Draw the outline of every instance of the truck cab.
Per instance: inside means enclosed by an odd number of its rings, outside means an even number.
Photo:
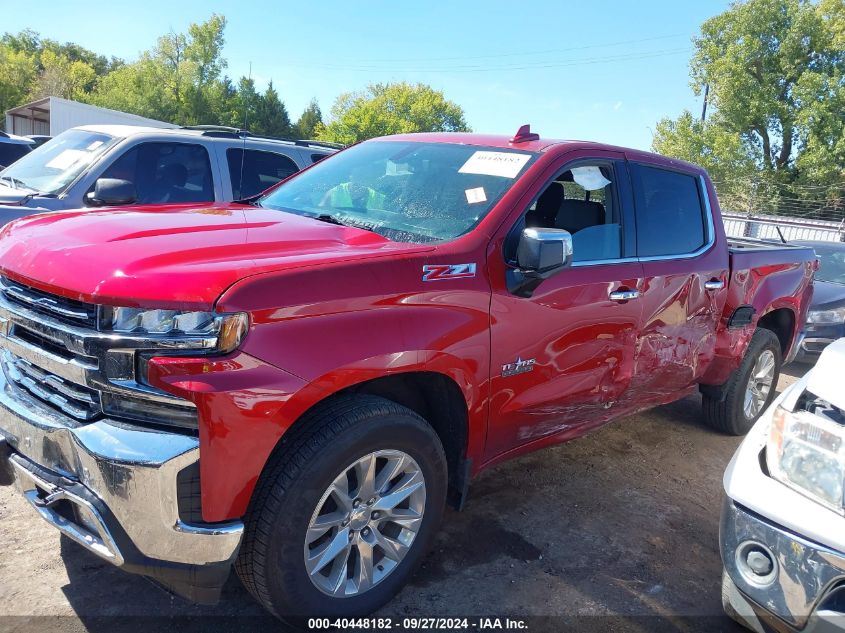
[[[405,584],[430,544],[447,501],[461,508],[473,476],[504,459],[578,437],[618,417],[702,391],[703,420],[722,432],[743,435],[772,400],[780,366],[791,354],[811,296],[815,257],[811,249],[726,240],[713,183],[698,166],[643,152],[587,142],[547,140],[523,128],[513,137],[454,134],[403,135],[374,139],[339,152],[246,204],[149,205],[45,215],[16,221],[0,232],[0,347],[4,357],[0,388],[0,427],[14,481],[42,516],[82,545],[130,572],[141,573],[194,600],[214,600],[233,565],[247,588],[270,612],[295,622],[312,615],[348,616],[371,613]]]

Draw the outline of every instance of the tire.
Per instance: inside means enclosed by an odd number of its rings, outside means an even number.
[[[309,617],[358,617],[369,614],[388,602],[406,583],[430,545],[442,517],[447,489],[447,464],[441,441],[430,425],[413,411],[383,398],[367,395],[352,395],[335,398],[305,415],[291,437],[284,439],[261,475],[245,519],[245,534],[235,568],[245,587],[269,612],[297,626]],[[360,500],[357,510],[351,508],[351,497],[362,491],[356,475],[349,476],[347,467],[356,463],[374,464],[373,490],[379,486],[379,476],[386,477],[387,466],[407,464],[408,472],[388,481],[379,489],[392,491],[404,481],[415,481],[418,473],[424,482],[404,501],[414,513],[422,509],[422,520],[415,524],[416,532],[399,563],[388,558],[378,544],[370,550],[373,562],[370,588],[356,594],[352,591],[364,559],[364,534],[371,542],[391,533],[396,541],[408,542],[410,533],[383,516],[378,524],[371,509],[389,501],[387,494]],[[342,558],[309,575],[305,556],[317,551],[311,560],[323,561],[320,546],[341,545],[347,535],[353,550],[345,566]],[[306,538],[323,528],[310,528],[314,520],[335,519],[337,511],[346,516],[345,524],[335,525],[311,546]],[[326,594],[328,585],[346,587],[347,597]],[[350,492],[336,495],[328,487],[345,481]],[[341,580],[348,575],[340,571],[348,567],[354,579]],[[350,502],[343,506],[334,499]],[[375,454],[374,462],[365,461]],[[371,507],[366,503],[378,499]]]
[[[702,401],[703,416],[707,424],[717,430],[730,435],[739,436],[745,435],[774,399],[782,362],[780,341],[772,331],[758,328],[753,335],[740,366],[733,372],[727,382],[718,389],[719,395],[704,393]],[[748,411],[746,397],[753,370],[761,358],[771,358],[774,364],[771,377],[771,382],[761,406],[755,407]]]

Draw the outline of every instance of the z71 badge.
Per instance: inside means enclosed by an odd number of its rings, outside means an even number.
[[[422,281],[430,281],[476,277],[476,263],[467,263],[465,264],[423,265]]]
[[[502,365],[502,371],[501,373],[502,377],[507,377],[533,371],[535,364],[535,358],[523,360],[519,356],[516,361]]]

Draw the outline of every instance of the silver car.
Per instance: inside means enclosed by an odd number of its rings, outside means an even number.
[[[197,202],[225,202],[248,198],[336,151],[340,146],[314,141],[286,140],[261,137],[237,129],[212,126],[167,129],[119,125],[90,125],[67,130],[26,155],[0,172],[0,226],[13,219],[38,212],[133,203],[144,204],[167,204]]]
[[[732,458],[724,476],[725,499],[721,521],[720,542],[724,568],[722,597],[727,614],[754,631],[845,631],[845,459],[845,341],[843,337],[826,348],[812,371],[785,390],[757,422]]]

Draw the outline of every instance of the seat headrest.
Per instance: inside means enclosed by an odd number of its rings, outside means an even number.
[[[605,223],[605,212],[604,207],[601,203],[590,201],[571,199],[564,199],[556,216],[555,226],[568,231],[573,234],[584,228]]]
[[[526,214],[526,226],[535,227],[550,227],[554,226],[555,219],[561,204],[564,199],[564,189],[561,183],[557,182],[552,182],[541,194],[538,198],[534,209]]]

